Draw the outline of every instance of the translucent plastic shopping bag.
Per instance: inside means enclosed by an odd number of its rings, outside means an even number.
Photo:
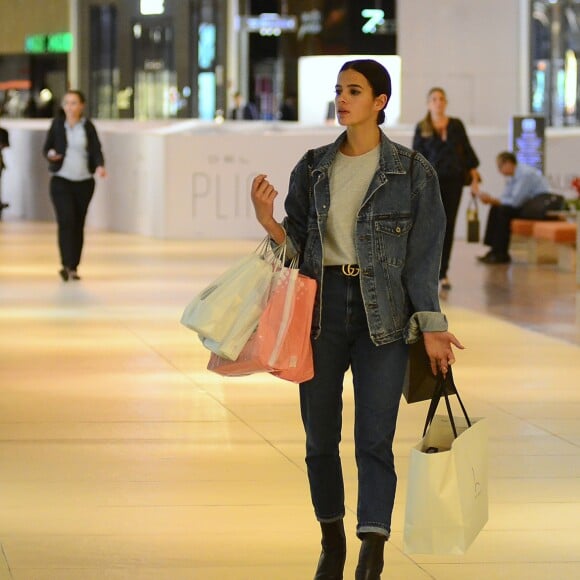
[[[234,265],[196,296],[185,309],[180,322],[198,334],[205,347],[227,358],[235,359],[257,326],[260,317],[267,303],[274,274],[282,268],[283,249],[272,250],[267,237],[254,252]]]
[[[300,274],[296,268],[291,267],[282,269],[275,277],[268,303],[260,318],[257,328],[248,341],[235,361],[228,360],[213,353],[210,357],[208,369],[225,376],[241,376],[259,372],[270,372],[280,378],[294,382],[303,382],[313,377],[312,350],[310,336],[313,309],[316,291],[316,281]]]

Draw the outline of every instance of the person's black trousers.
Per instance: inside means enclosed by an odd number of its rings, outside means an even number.
[[[53,175],[50,185],[50,193],[56,216],[58,227],[58,241],[62,266],[71,270],[76,270],[80,262],[84,239],[84,227],[87,211],[94,192],[95,182],[93,178],[81,181],[72,181]]]
[[[439,277],[440,280],[446,277],[450,259],[454,237],[455,225],[463,188],[463,182],[461,178],[445,179],[447,178],[439,178],[440,187],[442,200],[446,217],[446,225]]]
[[[491,205],[485,232],[484,244],[490,246],[492,252],[497,255],[504,256],[508,255],[511,236],[511,232],[510,228],[511,220],[518,216],[520,209],[507,205]]]

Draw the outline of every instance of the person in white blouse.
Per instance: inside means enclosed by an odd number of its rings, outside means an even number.
[[[61,262],[59,274],[63,281],[80,280],[78,270],[84,242],[84,227],[86,215],[95,187],[94,173],[100,177],[106,177],[106,173],[101,145],[97,132],[92,122],[84,116],[85,96],[78,90],[70,90],[64,95],[62,108],[64,115],[60,113],[53,121],[47,135],[43,150],[45,156],[48,160],[51,173],[50,194],[58,223],[58,240]]]

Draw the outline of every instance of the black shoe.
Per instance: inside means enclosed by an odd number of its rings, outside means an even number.
[[[485,264],[506,264],[511,262],[511,257],[507,254],[499,254],[492,252],[490,252],[484,256],[478,258],[479,261]]]
[[[5,202],[1,202],[0,205],[0,211],[9,207],[10,204]]]
[[[362,537],[362,541],[358,563],[355,573],[355,580],[380,580],[381,574],[384,564],[384,546],[387,536],[376,533],[365,533]]]
[[[61,268],[63,269],[59,270],[59,274],[63,281],[68,281],[69,277],[69,271],[65,268]]]
[[[342,580],[346,557],[346,540],[343,521],[342,519],[334,522],[321,523],[322,538],[321,542],[322,546],[322,550],[315,575],[314,580]]]
[[[76,270],[69,270],[68,274],[69,274],[70,279],[79,281],[81,278],[78,274]]]
[[[476,257],[478,258],[476,259],[481,262],[485,262],[486,258],[487,260],[489,256],[493,255],[493,251],[489,250],[485,255]]]

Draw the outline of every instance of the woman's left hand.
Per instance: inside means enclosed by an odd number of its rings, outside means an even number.
[[[98,166],[95,171],[97,175],[98,176],[102,178],[108,177],[107,176],[107,172],[104,166]]]
[[[423,336],[425,348],[429,358],[432,372],[436,376],[439,370],[445,377],[449,368],[455,361],[455,357],[452,348],[453,345],[460,349],[464,349],[464,347],[452,333],[446,331],[444,332],[424,332]]]

